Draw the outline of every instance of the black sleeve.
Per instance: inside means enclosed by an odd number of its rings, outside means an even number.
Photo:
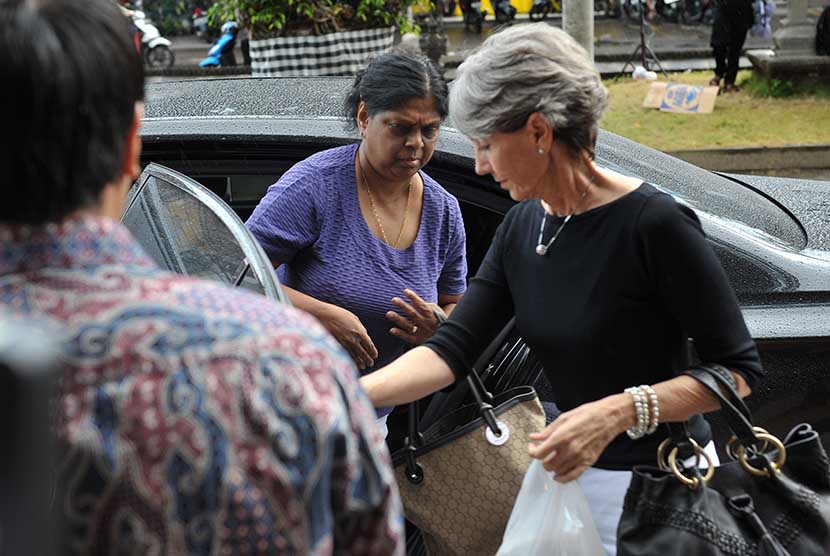
[[[764,375],[757,349],[749,333],[739,308],[735,294],[719,261],[707,242],[699,221],[694,211],[665,194],[658,194],[648,199],[639,217],[639,231],[644,248],[646,261],[653,284],[662,301],[686,333],[693,339],[697,353],[704,363],[718,363],[742,375],[751,387]]]
[[[472,278],[466,291],[446,322],[442,323],[434,334],[424,345],[437,353],[451,368],[457,379],[465,377],[476,360],[492,339],[508,322],[513,313],[513,304],[503,266],[503,246],[510,229],[517,205],[508,212],[495,234],[489,250],[477,272],[476,276]]]

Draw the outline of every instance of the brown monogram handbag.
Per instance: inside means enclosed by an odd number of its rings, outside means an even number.
[[[488,394],[481,381],[478,371],[475,367],[468,377],[468,384],[475,400],[446,414],[422,432],[418,431],[419,420],[417,404],[410,404],[409,421],[409,435],[403,448],[394,454],[393,460],[406,518],[421,530],[426,548],[430,556],[489,556],[497,552],[525,473],[531,461],[527,448],[529,434],[543,429],[545,425],[545,414],[534,389],[529,386],[518,386],[496,395]]]

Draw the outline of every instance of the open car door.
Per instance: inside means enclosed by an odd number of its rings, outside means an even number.
[[[132,190],[121,221],[132,233],[150,257],[165,269],[178,273],[222,282],[235,287],[242,287],[283,303],[290,303],[279,284],[271,263],[259,244],[250,234],[240,219],[227,204],[212,192],[187,176],[153,162],[143,171]]]

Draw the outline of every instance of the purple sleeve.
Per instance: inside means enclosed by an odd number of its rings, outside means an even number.
[[[462,294],[466,289],[467,264],[466,257],[466,235],[460,210],[456,201],[453,208],[449,247],[443,268],[439,277],[437,290],[439,294],[450,295]]]
[[[319,235],[323,212],[318,189],[322,186],[316,172],[307,166],[304,161],[294,166],[270,187],[246,223],[248,229],[261,245],[275,266],[291,261],[297,252],[314,243]]]

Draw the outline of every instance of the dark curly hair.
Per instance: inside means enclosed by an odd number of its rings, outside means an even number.
[[[437,67],[426,56],[403,49],[394,49],[378,55],[370,60],[366,68],[357,74],[351,89],[344,102],[345,114],[349,118],[351,127],[355,129],[358,108],[361,101],[365,102],[370,116],[384,111],[398,109],[412,99],[431,97],[442,120],[446,118],[448,111],[448,87]]]
[[[4,169],[6,182],[0,207],[0,222],[30,224],[61,221],[73,212],[97,202],[105,185],[116,178],[123,159],[136,102],[143,98],[144,79],[142,61],[133,41],[131,24],[113,0],[0,0],[0,47],[4,60],[0,67],[0,103],[4,108],[4,134],[9,140],[0,152],[0,166]]]

